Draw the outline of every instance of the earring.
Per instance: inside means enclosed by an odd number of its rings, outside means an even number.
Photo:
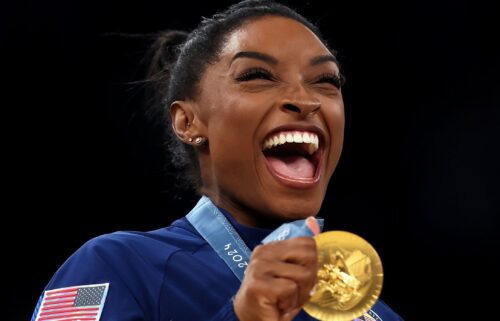
[[[188,140],[190,143],[193,142],[193,138],[191,137],[190,136]]]
[[[207,141],[207,138],[202,136],[200,136],[195,139],[195,144],[199,146],[203,144]]]

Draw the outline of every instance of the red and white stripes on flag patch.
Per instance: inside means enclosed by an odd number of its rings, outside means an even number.
[[[100,318],[110,283],[104,283],[102,284],[97,284],[69,287],[56,289],[45,291],[42,302],[37,313],[35,321],[98,321]]]

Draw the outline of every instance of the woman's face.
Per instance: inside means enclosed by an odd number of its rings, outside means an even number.
[[[308,28],[292,19],[268,16],[245,24],[230,35],[222,49],[219,60],[207,68],[200,82],[200,91],[194,103],[196,116],[203,124],[209,144],[208,152],[199,154],[204,190],[216,204],[228,210],[242,223],[253,225],[264,225],[266,221],[298,219],[317,214],[321,206],[329,180],[338,162],[342,148],[344,125],[344,109],[342,95],[338,85],[339,70],[330,52]]]

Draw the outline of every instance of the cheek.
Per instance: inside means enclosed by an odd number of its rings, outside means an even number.
[[[211,176],[213,180],[211,185],[216,187],[217,192],[229,199],[236,200],[244,203],[248,206],[258,203],[261,183],[258,173],[256,158],[260,151],[257,147],[255,136],[259,121],[258,117],[253,112],[249,112],[249,108],[244,108],[240,101],[239,105],[225,105],[229,108],[224,108],[219,110],[219,117],[212,120],[209,127],[210,151],[210,168]]]
[[[328,162],[332,167],[332,173],[340,157],[341,152],[343,144],[344,134],[345,120],[344,107],[341,101],[334,104],[330,104],[330,108],[325,111],[325,117],[330,138],[330,147],[329,158]]]
[[[345,121],[345,117],[343,105],[342,105],[333,111],[331,125],[333,137],[335,147],[336,146],[340,145],[340,147],[342,146],[344,135]]]
[[[216,116],[209,121],[208,133],[210,144],[210,156],[213,168],[220,174],[227,175],[228,171],[232,173],[231,177],[235,177],[252,169],[255,151],[255,135],[258,124],[258,117],[252,112],[250,106],[246,107],[241,101],[235,102],[228,101],[224,105],[220,105],[214,109],[212,114]]]
[[[335,139],[336,136],[340,136],[343,137],[344,128],[345,124],[345,118],[344,107],[342,99],[339,99],[339,101],[335,101],[332,105],[331,103],[328,109],[327,108],[327,113],[326,118],[328,123],[328,127],[331,132],[331,137]]]

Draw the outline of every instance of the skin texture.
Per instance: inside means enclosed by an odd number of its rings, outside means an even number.
[[[332,54],[308,28],[292,19],[270,16],[266,16],[248,22],[229,35],[218,60],[207,68],[202,76],[196,100],[174,102],[171,107],[172,123],[177,136],[185,142],[200,136],[208,137],[208,145],[198,148],[203,184],[202,192],[210,197],[214,203],[230,212],[240,223],[252,226],[266,227],[275,226],[280,222],[306,218],[318,214],[331,176],[338,162],[342,148],[344,125],[344,108],[341,90],[321,77],[325,74],[339,75],[338,66],[329,59],[317,64],[311,64],[312,59]],[[298,238],[259,246],[254,250],[244,279],[234,301],[235,312],[241,320],[291,320],[309,298],[309,294],[316,281],[317,256],[315,242],[310,238]],[[320,144],[322,155],[319,178],[316,182],[302,186],[291,186],[273,176],[268,168],[262,151],[264,140],[273,129],[284,125],[299,126],[313,126],[323,133]],[[242,81],[241,76],[256,68],[266,69],[271,76],[254,78]],[[257,52],[272,57],[273,62],[251,57],[234,58],[241,52]]]

